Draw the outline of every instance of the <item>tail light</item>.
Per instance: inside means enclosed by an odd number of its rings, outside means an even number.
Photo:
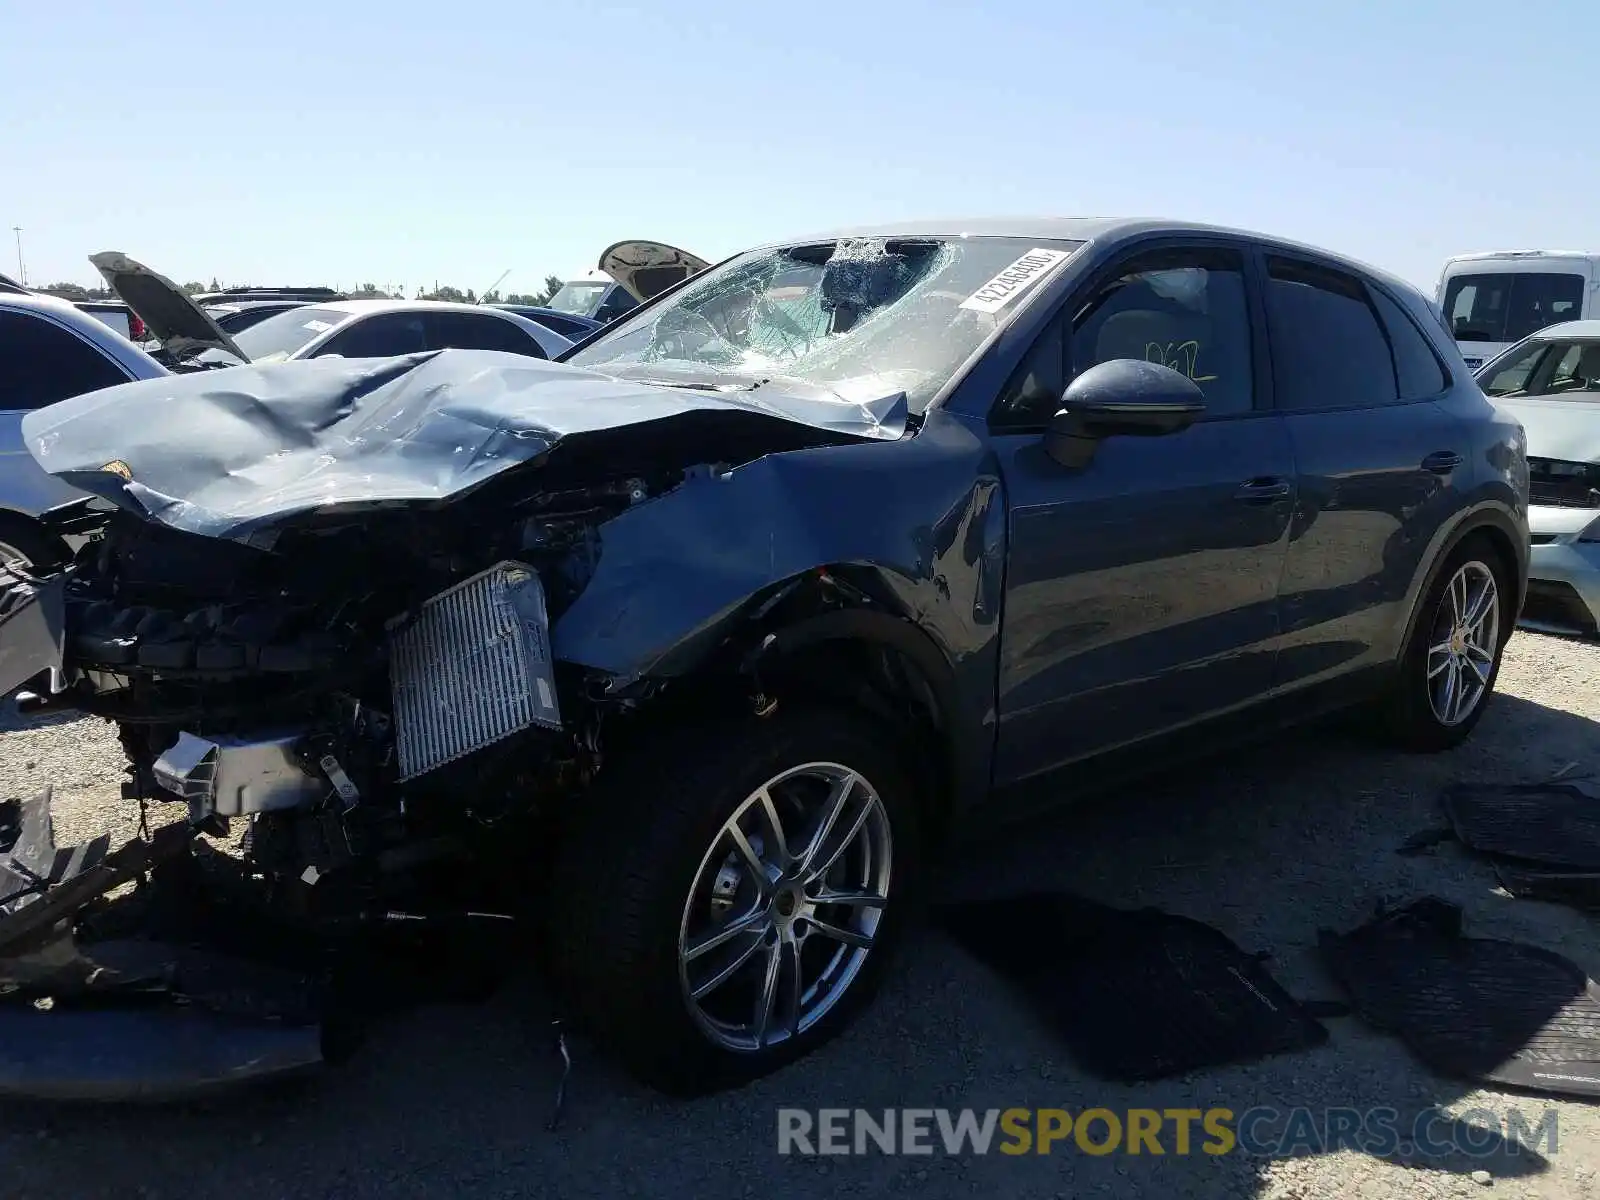
[[[147,327],[140,317],[130,311],[128,319],[129,339],[135,343],[147,340],[150,336]]]

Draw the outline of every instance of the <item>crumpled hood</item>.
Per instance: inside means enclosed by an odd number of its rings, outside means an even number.
[[[632,427],[649,440],[657,423],[713,413],[742,428],[764,425],[792,435],[797,426],[817,431],[819,440],[896,440],[906,428],[904,395],[864,404],[774,391],[712,392],[663,387],[507,353],[472,350],[444,350],[386,359],[319,359],[237,367],[130,383],[75,397],[26,415],[21,425],[25,443],[42,468],[75,486],[183,531],[241,540],[297,514],[340,506],[447,500],[548,453],[564,441]]]
[[[1531,457],[1600,464],[1600,392],[1583,399],[1537,398],[1521,399],[1493,399],[1493,403],[1521,421],[1527,436],[1527,454]]]

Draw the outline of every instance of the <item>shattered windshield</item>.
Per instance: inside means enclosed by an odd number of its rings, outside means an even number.
[[[752,252],[707,273],[663,303],[624,321],[566,361],[604,373],[687,387],[759,387],[770,381],[797,381],[861,400],[863,390],[882,394],[904,391],[911,411],[922,411],[968,357],[1083,243],[1010,238],[907,237],[804,244]]]
[[[604,293],[610,285],[602,282],[570,282],[563,285],[549,300],[546,306],[559,312],[586,317],[591,316],[600,304]]]

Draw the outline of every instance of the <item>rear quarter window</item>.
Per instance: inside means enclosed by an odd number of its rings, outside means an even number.
[[[1417,400],[1437,395],[1448,386],[1448,378],[1437,354],[1424,335],[1400,305],[1376,289],[1372,289],[1373,298],[1393,348],[1399,396],[1403,400]]]

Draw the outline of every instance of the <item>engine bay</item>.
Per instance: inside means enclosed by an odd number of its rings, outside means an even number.
[[[552,661],[549,623],[581,590],[598,550],[596,529],[603,520],[674,482],[631,478],[595,487],[422,511],[403,509],[281,529],[266,548],[186,532],[121,511],[102,513],[64,579],[61,687],[20,697],[22,707],[36,711],[78,710],[115,722],[128,760],[122,795],[139,805],[182,804],[186,821],[199,832],[224,837],[243,832],[242,849],[249,869],[302,893],[329,875],[360,873],[375,905],[396,862],[412,870],[433,851],[450,854],[507,819],[536,819],[548,796],[569,794],[593,768],[598,711],[581,675]]]

